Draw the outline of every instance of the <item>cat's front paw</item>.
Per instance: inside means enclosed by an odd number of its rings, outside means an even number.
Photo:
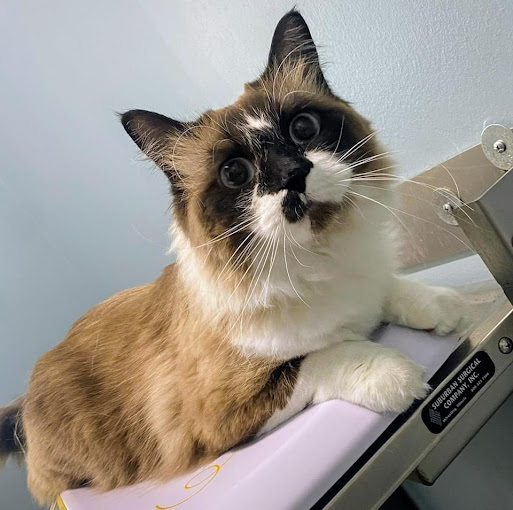
[[[403,326],[424,330],[429,330],[438,335],[446,335],[454,331],[461,332],[469,325],[469,316],[468,305],[464,298],[453,289],[441,287],[433,287],[417,281],[406,278],[400,278],[396,277],[384,311],[385,319]]]
[[[417,320],[423,325],[420,329],[431,330],[437,335],[444,336],[452,332],[460,332],[464,330],[468,324],[469,316],[467,304],[462,296],[457,292],[452,289],[440,287],[432,287],[426,295],[422,297],[417,310],[418,316]]]
[[[375,358],[365,369],[367,373],[362,383],[360,404],[374,411],[381,412],[389,411],[401,413],[407,410],[415,400],[424,398],[428,393],[430,389],[429,385],[423,381],[424,369],[399,351],[387,350],[387,352]]]

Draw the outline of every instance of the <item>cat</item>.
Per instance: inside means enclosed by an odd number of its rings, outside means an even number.
[[[137,145],[168,177],[173,198],[172,233],[176,262],[166,267],[157,281],[121,292],[91,309],[75,323],[66,338],[36,363],[26,396],[1,412],[0,453],[24,449],[30,490],[39,503],[52,502],[62,491],[85,485],[105,490],[150,479],[163,481],[211,460],[231,448],[271,430],[309,405],[341,398],[378,412],[404,412],[415,400],[424,398],[430,388],[423,380],[423,369],[401,352],[369,341],[367,336],[383,321],[445,334],[462,328],[466,320],[464,299],[453,290],[428,286],[396,274],[397,244],[382,203],[392,203],[391,162],[377,140],[371,124],[335,93],[325,79],[309,29],[300,13],[293,9],[280,20],[273,35],[267,66],[258,80],[246,84],[243,93],[231,106],[206,112],[195,122],[183,122],[140,109],[121,114],[122,126]]]

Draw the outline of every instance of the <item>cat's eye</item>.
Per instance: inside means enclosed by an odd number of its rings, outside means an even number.
[[[293,141],[298,144],[304,144],[310,141],[318,135],[320,131],[320,123],[318,117],[310,113],[302,112],[294,117],[289,126],[289,134]]]
[[[253,179],[255,172],[253,164],[245,158],[237,157],[227,161],[221,166],[219,176],[221,183],[228,188],[236,189],[242,187],[247,184]]]

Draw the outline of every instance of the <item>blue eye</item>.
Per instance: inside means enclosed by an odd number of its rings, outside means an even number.
[[[247,159],[241,157],[237,157],[229,160],[221,166],[219,175],[221,183],[228,188],[235,189],[240,188],[249,183],[253,179],[255,172],[253,164]]]
[[[301,145],[310,141],[320,133],[320,123],[317,117],[309,113],[304,112],[295,116],[289,126],[289,134],[294,142]]]

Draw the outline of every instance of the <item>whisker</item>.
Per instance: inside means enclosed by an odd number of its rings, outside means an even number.
[[[349,201],[352,206],[354,206],[362,217],[371,224],[375,226],[377,226],[377,225],[366,217],[359,206],[353,198],[347,195],[346,194],[345,199]],[[342,222],[338,221],[339,224],[342,224]]]
[[[300,300],[309,308],[311,307],[304,301],[304,300],[300,295],[296,289],[292,281],[289,270],[287,261],[286,246],[286,239],[284,234],[283,243],[283,248],[285,265],[288,278],[292,287],[292,288]]]
[[[279,246],[279,240],[277,236],[276,235],[277,231],[277,227],[275,233],[274,237],[275,237],[273,246],[274,250],[271,260],[270,268],[269,271],[266,282],[266,291],[267,293],[268,289],[270,282],[270,278],[271,274],[276,258]]]
[[[251,256],[254,251],[253,249],[256,245],[259,240],[258,238],[254,237],[236,258],[233,264],[233,269],[232,267],[231,274],[236,273]]]
[[[231,139],[227,138],[222,138],[224,139],[217,140],[213,145],[211,153],[212,153],[212,158],[213,162],[215,158],[215,153],[216,147],[220,144],[224,142],[231,142]]]
[[[450,177],[453,182],[456,189],[456,195],[459,199],[461,196],[458,185],[454,177],[447,167],[445,165],[441,164],[438,166],[441,166],[447,173]]]
[[[362,146],[374,137],[377,133],[377,131],[373,131],[368,135],[355,144],[349,149],[339,158],[339,162],[341,162],[351,155],[356,151]]]
[[[265,247],[263,254],[260,257],[261,249],[258,253],[254,260],[255,262],[260,255],[259,261],[255,270],[252,278],[247,290],[243,308],[239,313],[239,318],[230,329],[229,332],[231,332],[238,323],[242,326],[242,322],[245,311],[254,294],[257,285],[266,263],[269,252],[269,249],[271,245],[272,237],[264,239],[263,249]]]
[[[224,273],[230,263],[234,257],[244,245],[244,244],[248,239],[254,235],[251,231],[238,246],[234,251],[223,267],[216,280],[216,282],[218,282],[220,278]]]
[[[364,198],[383,207],[389,211],[396,219],[401,225],[410,237],[413,243],[415,242],[412,234],[405,224],[394,211],[394,208],[386,205],[376,200],[359,193],[349,188],[348,193]]]
[[[240,231],[257,222],[259,220],[256,218],[249,218],[244,220],[240,223],[231,227],[225,231],[219,234],[212,239],[200,245],[195,246],[195,248],[199,248],[207,246],[231,236]]]
[[[288,96],[295,93],[314,94],[316,94],[315,93],[311,91],[303,90],[297,89],[299,90],[294,90],[289,92],[283,96],[280,101],[280,109],[279,111],[281,117],[283,109],[283,108],[285,100]],[[283,81],[279,93],[281,96],[281,88],[282,88],[285,81]],[[287,77],[290,72],[285,76]]]
[[[359,166],[367,164],[373,161],[381,159],[385,159],[387,157],[392,153],[390,152],[385,152],[383,153],[377,154],[366,158],[361,160],[358,160],[353,163],[352,163],[342,170],[337,173],[339,173],[359,167]],[[336,162],[343,162],[340,160]],[[389,167],[392,168],[393,166]]]
[[[286,231],[286,227],[284,230],[284,232],[290,244],[290,248],[294,257],[296,260],[302,267],[310,268],[313,266],[310,266],[306,265],[299,260],[294,251],[291,240],[289,236]],[[301,247],[298,242],[294,239],[291,231],[289,229],[289,233],[292,238],[297,246]]]
[[[263,254],[261,255],[259,263],[256,268],[251,282],[248,291],[249,296],[247,297],[247,301],[244,307],[243,312],[255,294],[256,288],[258,284],[270,254],[271,253],[273,238],[269,237],[266,243],[266,247]]]
[[[354,181],[358,180],[367,181],[373,180],[374,181],[394,181],[402,183],[406,182],[412,184],[428,188],[429,189],[442,195],[454,205],[461,208],[465,207],[470,209],[472,212],[473,208],[469,204],[459,203],[458,199],[453,196],[451,191],[426,183],[412,180],[392,174],[382,173],[373,177],[366,177],[366,174],[360,174],[350,179],[345,179],[341,181]],[[471,218],[466,212],[462,211],[469,219],[472,222]]]
[[[387,206],[378,201],[364,195],[357,193],[356,194],[353,190],[349,190],[348,193],[351,193],[373,202],[384,207],[392,212],[393,211],[397,211],[397,212],[417,219],[435,226],[446,232],[463,244],[467,248],[471,251],[474,251],[474,249],[468,245],[462,240],[452,232],[438,224],[426,219],[407,212],[399,209],[394,208],[390,206]],[[397,218],[395,214],[393,215]]]
[[[329,160],[328,159],[328,164],[332,160],[338,149],[341,141],[342,135],[343,130],[345,121],[345,114],[343,114],[342,117],[341,127],[339,135],[336,146]]]
[[[229,297],[229,299],[231,299],[241,284],[248,272],[249,272],[256,261],[256,259],[260,254],[264,248],[266,243],[265,244],[266,239],[259,239],[259,240],[254,249],[252,252],[253,254],[258,248],[258,252],[256,255],[251,261],[246,270],[243,274],[237,285]],[[260,246],[260,248],[257,247]]]

